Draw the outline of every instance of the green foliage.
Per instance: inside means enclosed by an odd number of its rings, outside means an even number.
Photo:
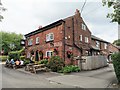
[[[1,15],[2,12],[8,10],[2,6],[2,3],[0,6],[0,23],[2,20],[3,19],[5,18]],[[1,2],[0,1],[0,3],[1,3]]]
[[[47,65],[48,61],[49,60],[44,59],[40,61],[39,60],[38,64],[43,64]]]
[[[52,57],[51,57],[49,62],[48,63],[48,68],[50,68],[53,72],[57,72],[63,68],[64,64],[64,60],[62,59],[58,56],[54,56]]]
[[[120,39],[116,40],[112,43],[118,46],[120,46]]]
[[[1,42],[0,43],[0,47],[2,47],[4,50],[4,55],[8,55],[8,52],[12,51],[21,50],[22,49],[22,45],[21,47],[20,42],[23,37],[23,35],[14,33],[6,32],[0,31],[0,35],[2,38]],[[0,50],[1,50],[2,49],[0,49]]]
[[[20,60],[25,60],[25,56],[20,56]]]
[[[111,6],[114,10],[112,13],[108,13],[107,17],[112,19],[112,22],[118,22],[119,25],[120,23],[120,1],[118,0],[112,0],[114,1],[106,0],[102,0],[103,4],[103,5],[107,5],[110,9]]]
[[[58,72],[62,73],[66,73],[75,72],[79,72],[80,70],[81,69],[77,66],[71,65],[70,66],[66,66],[61,70]]]
[[[9,56],[9,60],[13,59],[16,60],[20,58],[20,53],[17,51],[13,51],[9,53],[8,56]]]
[[[13,51],[9,52],[8,57],[9,55],[8,59],[9,57],[9,61],[11,59],[17,60],[15,59],[20,59],[20,57],[21,53],[25,50],[23,49],[22,49],[18,51]]]
[[[112,55],[112,57],[114,68],[116,74],[117,80],[118,78],[118,83],[120,83],[120,52],[118,53],[116,53]]]
[[[24,60],[24,65],[29,64],[31,62],[28,60]]]
[[[5,61],[7,60],[8,56],[0,56],[0,60]]]

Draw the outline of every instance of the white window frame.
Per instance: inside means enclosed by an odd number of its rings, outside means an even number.
[[[29,39],[28,42],[29,47],[31,45],[33,45],[33,39]]]
[[[100,47],[100,42],[98,41],[96,41],[96,47]]]
[[[49,34],[46,34],[46,41],[49,41]]]
[[[46,57],[52,57],[53,56],[53,51],[46,51]],[[51,55],[49,54],[48,56],[47,53],[52,53]]]
[[[80,41],[82,41],[82,35],[80,35]]]
[[[107,45],[108,47],[107,43],[104,43],[104,49],[107,49]]]
[[[53,33],[49,33],[49,35],[50,41],[54,40],[54,34]],[[52,34],[52,39],[51,37]]]
[[[85,30],[86,30],[87,27],[86,26],[83,22],[82,25],[82,29]]]
[[[39,39],[41,38],[37,37],[36,38],[36,44],[39,44]]]
[[[50,34],[46,34],[46,42],[51,41],[55,40],[54,39],[54,34],[52,33],[48,33]],[[52,39],[51,37],[52,34]]]
[[[85,43],[88,43],[89,42],[88,37],[85,37]]]

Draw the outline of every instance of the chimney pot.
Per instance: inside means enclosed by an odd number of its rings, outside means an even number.
[[[80,13],[78,9],[76,9],[75,15],[79,15],[80,17]]]

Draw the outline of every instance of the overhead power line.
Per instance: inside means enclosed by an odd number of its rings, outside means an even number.
[[[87,0],[85,0],[85,1],[81,9],[81,15],[82,13],[82,12],[86,3]]]

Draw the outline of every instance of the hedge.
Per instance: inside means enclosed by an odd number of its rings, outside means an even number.
[[[9,56],[0,56],[0,61],[6,61],[8,57]]]
[[[116,75],[117,79],[118,79],[118,83],[120,83],[120,52],[118,53],[116,53],[112,55],[113,64]]]

